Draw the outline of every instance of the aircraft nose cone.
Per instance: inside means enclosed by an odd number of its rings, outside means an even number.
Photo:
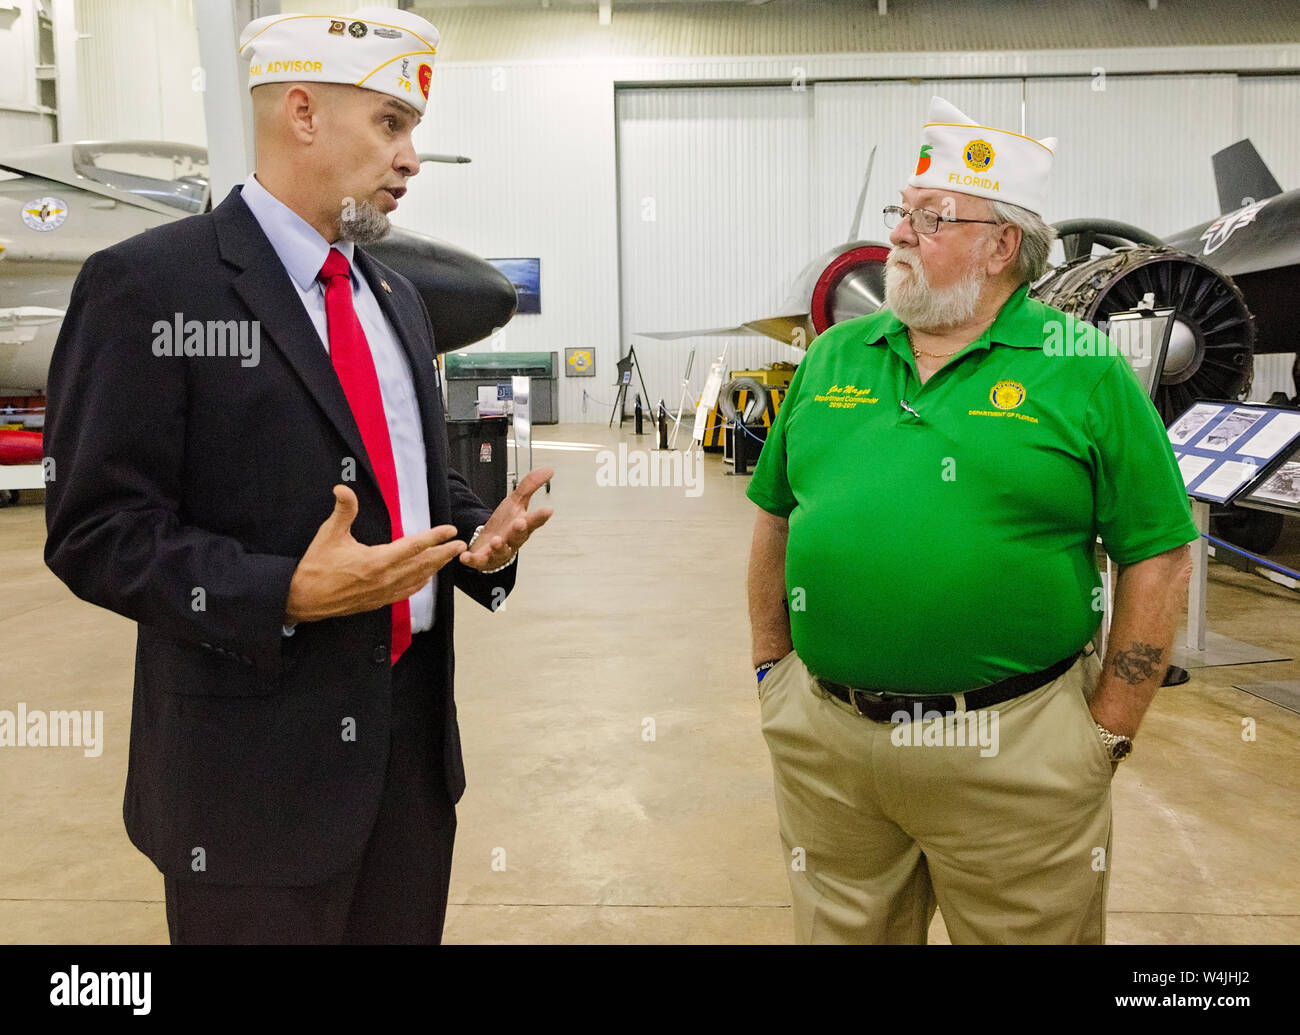
[[[367,246],[365,250],[412,281],[424,301],[433,325],[435,347],[440,354],[482,340],[510,321],[518,305],[515,289],[506,276],[479,256],[441,241],[399,228],[395,228],[380,241]]]

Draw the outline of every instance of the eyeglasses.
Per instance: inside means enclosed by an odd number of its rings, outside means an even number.
[[[920,234],[931,234],[937,231],[940,223],[983,223],[998,226],[998,220],[969,219],[943,216],[931,210],[925,209],[910,210],[894,205],[883,208],[883,219],[885,227],[892,230],[897,227],[904,218],[908,218],[914,231]]]

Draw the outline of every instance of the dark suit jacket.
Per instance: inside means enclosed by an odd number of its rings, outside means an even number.
[[[45,450],[55,463],[47,491],[47,565],[79,596],[138,622],[133,713],[124,817],[131,840],[168,876],[215,883],[312,884],[342,872],[358,861],[377,812],[388,757],[392,675],[388,655],[391,608],[301,625],[291,638],[281,635],[288,588],[298,560],[335,504],[331,492],[353,461],[359,514],[351,532],[363,544],[391,541],[389,517],[348,403],[313,324],[264,233],[235,189],[215,211],[157,228],[90,256],[76,282],[53,357],[48,387]],[[454,523],[465,541],[490,512],[448,464],[448,450],[428,313],[411,283],[357,248],[355,258],[409,358],[422,417],[432,524]],[[453,693],[453,585],[489,608],[514,586],[515,566],[488,577],[453,561],[439,572],[434,635],[445,659],[445,679],[430,691],[446,696],[445,780],[453,803],[463,794],[464,777]],[[232,356],[157,356],[155,321],[174,322],[179,312],[185,321],[260,321],[260,358],[253,367]],[[343,739],[350,719],[356,738]]]

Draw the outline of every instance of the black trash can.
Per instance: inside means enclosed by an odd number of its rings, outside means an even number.
[[[489,507],[494,509],[506,498],[508,466],[506,453],[509,419],[503,416],[447,421],[450,466],[466,479],[477,496]]]

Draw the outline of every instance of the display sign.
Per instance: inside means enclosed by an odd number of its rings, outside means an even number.
[[[510,280],[517,297],[517,314],[540,314],[540,258],[487,258],[486,261],[495,267]]]
[[[594,350],[587,348],[565,348],[566,376],[571,377],[595,377]]]
[[[490,416],[501,416],[507,413],[509,400],[509,396],[502,393],[500,385],[478,385],[477,390],[476,410],[479,417]]]
[[[1300,514],[1300,442],[1282,457],[1281,463],[1246,489],[1235,502],[1239,505],[1286,514]]]
[[[1104,332],[1126,359],[1150,397],[1154,398],[1159,385],[1173,325],[1173,308],[1163,308],[1152,310],[1136,310],[1112,313]]]
[[[724,366],[722,358],[712,362],[697,410],[692,437],[694,441],[702,442],[706,432],[709,416],[717,402],[724,376]]]
[[[1278,462],[1300,442],[1300,412],[1256,404],[1224,402],[1197,402],[1168,428],[1168,435],[1188,493],[1192,497],[1208,502],[1227,503],[1264,475],[1272,473]]]

